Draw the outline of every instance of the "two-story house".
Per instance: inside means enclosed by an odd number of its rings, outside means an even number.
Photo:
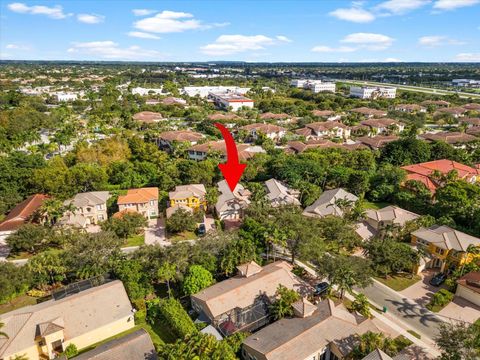
[[[147,187],[149,188],[129,189],[126,195],[119,195],[117,202],[119,209],[119,213],[123,212],[134,211],[143,215],[144,217],[149,218],[158,217],[158,207],[159,191],[157,187]]]
[[[0,336],[0,359],[10,360],[22,355],[30,360],[44,360],[57,358],[63,352],[69,344],[73,344],[80,350],[128,330],[134,327],[134,313],[123,284],[117,280],[99,286],[88,288],[79,292],[78,287],[65,289],[59,296],[54,295],[53,299],[38,304],[20,308],[0,315],[0,323],[4,324],[2,330],[7,336]]]
[[[63,219],[60,222],[65,225],[70,225],[75,227],[84,228],[90,225],[97,224],[108,219],[107,209],[107,200],[109,199],[110,195],[108,191],[95,191],[93,192],[79,193],[71,200],[65,202],[66,205],[70,205],[74,208],[66,212]]]
[[[421,249],[422,258],[417,268],[417,272],[430,268],[438,268],[442,272],[447,269],[471,262],[474,259],[480,257],[468,251],[469,246],[480,248],[480,239],[476,237],[469,235],[444,225],[434,225],[428,228],[421,228],[411,233],[411,244]]]
[[[248,134],[248,140],[256,141],[260,136],[261,133],[273,141],[278,141],[286,135],[286,129],[280,126],[272,124],[264,123],[255,123],[253,124],[249,124],[242,127],[239,129],[246,131]]]
[[[270,179],[265,182],[265,186],[267,193],[267,198],[270,203],[272,207],[276,207],[288,205],[293,205],[300,206],[301,204],[299,200],[300,192],[296,190],[292,189],[288,187],[283,183],[275,179]]]
[[[316,122],[304,125],[305,127],[297,130],[294,132],[298,135],[304,136],[307,140],[312,139],[319,139],[323,137],[327,137],[340,138],[346,139],[350,138],[351,133],[351,129],[346,125],[340,122],[336,121],[326,121],[324,122]]]
[[[206,190],[204,184],[191,184],[187,185],[182,185],[176,186],[174,191],[169,192],[169,208],[167,208],[167,217],[170,217],[177,209],[182,208],[188,211],[197,209],[206,210],[207,206],[206,195]]]
[[[237,221],[242,219],[244,215],[245,209],[249,206],[250,202],[249,198],[251,194],[249,190],[245,189],[239,182],[232,193],[226,181],[222,180],[217,184],[220,194],[216,203],[215,206],[216,213],[220,220],[224,220]]]
[[[387,118],[382,118],[380,119],[372,119],[366,120],[361,122],[361,125],[366,126],[370,129],[369,134],[370,136],[381,135],[385,135],[404,131],[405,125],[393,119]]]

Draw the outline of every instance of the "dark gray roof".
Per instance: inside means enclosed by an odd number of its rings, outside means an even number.
[[[103,344],[92,350],[75,357],[76,360],[156,360],[158,359],[156,351],[148,333],[144,329],[140,329],[134,332],[117,339],[115,339]]]

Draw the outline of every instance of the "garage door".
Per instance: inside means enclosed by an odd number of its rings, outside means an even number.
[[[479,306],[480,306],[480,294],[469,289],[463,286],[459,285],[457,288],[456,295],[465,299]]]

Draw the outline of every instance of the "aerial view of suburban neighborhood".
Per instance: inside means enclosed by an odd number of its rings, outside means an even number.
[[[480,0],[161,0],[0,0],[0,360],[480,360]]]

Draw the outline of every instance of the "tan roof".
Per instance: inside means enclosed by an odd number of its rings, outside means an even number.
[[[186,185],[180,185],[176,186],[174,191],[169,192],[169,198],[174,200],[181,199],[185,199],[191,197],[196,197],[203,200],[205,198],[206,192],[205,186],[202,184],[190,184]]]
[[[175,131],[170,131],[164,132],[159,135],[159,138],[169,142],[177,141],[178,142],[197,142],[203,138],[204,137],[202,134],[188,130],[177,130]]]
[[[318,133],[319,132],[330,131],[337,128],[347,129],[350,128],[346,125],[340,122],[336,121],[325,121],[323,122],[316,122],[308,124],[305,125],[305,128],[310,129]],[[301,130],[303,129],[298,129]]]
[[[335,305],[331,300],[327,299],[318,304],[317,308],[311,316],[281,319],[251,335],[244,342],[244,347],[252,349],[264,355],[267,360],[289,360],[304,359],[334,342],[344,356],[349,354],[357,343],[356,336],[368,331],[381,332],[372,320],[357,316],[348,312],[343,304]]]
[[[94,192],[89,192],[76,194],[71,203],[74,206],[78,208],[90,205],[91,206],[99,205],[101,204],[105,204],[108,199],[110,195],[108,191],[92,191]]]
[[[456,115],[460,115],[466,112],[467,112],[467,110],[461,107],[454,107],[450,108],[446,108],[438,109],[437,112],[444,113],[446,113]]]
[[[421,239],[443,249],[449,250],[453,249],[453,250],[465,252],[470,244],[471,245],[478,247],[480,246],[480,238],[469,235],[444,225],[434,225],[429,228],[421,228],[411,234],[417,238]]]
[[[241,127],[240,129],[246,130],[248,131],[255,130],[261,132],[265,134],[277,133],[279,132],[286,131],[286,129],[282,127],[273,124],[255,123],[253,124],[249,124]]]
[[[358,113],[365,115],[370,115],[378,117],[386,116],[387,115],[387,111],[383,110],[379,110],[365,107],[361,107],[359,108],[355,108],[350,111]]]
[[[480,135],[480,126],[477,126],[470,128],[466,130],[466,133],[472,135],[479,137]]]
[[[250,204],[249,198],[251,194],[249,190],[244,188],[242,184],[238,183],[232,193],[226,181],[223,180],[217,183],[220,194],[215,205],[215,208],[218,214],[232,209],[237,210],[245,208]]]
[[[207,118],[210,120],[233,120],[240,119],[240,117],[238,115],[229,113],[217,113],[209,115],[208,116]]]
[[[425,109],[424,107],[417,104],[399,104],[395,106],[395,109],[403,109],[412,111],[416,111],[420,110]]]
[[[303,214],[307,216],[326,216],[328,215],[343,216],[343,211],[340,207],[336,205],[337,200],[348,200],[354,203],[358,201],[358,197],[348,192],[341,188],[338,188],[324,191],[316,201],[311,205],[305,208]]]
[[[303,318],[311,315],[314,313],[313,312],[318,308],[306,299],[308,298],[302,297],[300,300],[292,304],[295,316]]]
[[[64,329],[64,337],[66,341],[113,323],[132,315],[132,307],[122,283],[118,281],[113,281],[103,285],[88,289],[59,300],[51,300],[34,305],[25,307],[0,315],[0,319],[5,325],[1,330],[8,334],[8,339],[0,337],[0,358],[8,358],[10,354],[15,354],[35,345],[35,339],[41,327],[43,331]]]
[[[459,121],[462,123],[466,123],[473,126],[480,126],[480,118],[464,118]]]
[[[292,266],[286,262],[282,261],[278,261],[263,267],[261,271],[248,277],[240,276],[236,276],[218,283],[212,286],[207,288],[192,296],[195,301],[202,306],[203,311],[212,319],[236,307],[243,308],[253,304],[255,300],[260,294],[264,294],[269,297],[274,296],[280,284],[290,289],[294,289],[303,292],[308,288],[303,282],[292,273]]]
[[[143,112],[136,113],[133,117],[133,119],[139,121],[147,123],[151,123],[159,121],[163,119],[162,115],[160,113],[148,111],[141,111]]]
[[[272,206],[285,205],[300,205],[300,201],[298,199],[300,192],[289,188],[283,183],[275,179],[268,179],[265,183],[267,190],[267,198],[270,202]]]
[[[462,106],[462,107],[467,110],[472,110],[479,111],[480,109],[480,104],[478,103],[470,103],[468,104]]]
[[[41,207],[43,203],[49,196],[41,194],[36,194],[30,196],[26,199],[14,207],[0,224],[0,231],[10,231],[18,229],[22,225],[32,216],[37,209]]]
[[[149,188],[129,189],[126,195],[121,195],[118,197],[117,204],[145,203],[149,202],[151,200],[158,200],[159,196],[159,191],[157,187],[147,187]]]
[[[186,105],[186,100],[180,98],[172,97],[167,97],[161,100],[161,102],[162,104],[167,105],[179,105],[183,106]]]
[[[288,149],[292,149],[295,153],[301,153],[306,150],[314,148],[324,148],[337,147],[340,145],[329,140],[323,139],[319,139],[321,140],[310,140],[305,143],[304,143],[300,141],[289,141],[287,144]]]
[[[426,133],[421,135],[420,137],[426,140],[433,141],[443,141],[451,144],[463,143],[475,141],[479,140],[475,136],[468,134],[460,132],[451,132],[445,131],[447,132],[430,133]]]
[[[366,217],[373,220],[377,222],[383,221],[384,222],[392,222],[401,226],[404,226],[406,222],[414,220],[420,217],[419,215],[404,209],[391,205],[378,210],[370,209],[366,211]]]
[[[156,360],[158,357],[151,339],[148,333],[143,329],[139,329],[139,330],[116,339],[111,340],[87,352],[81,354],[75,357],[76,360],[118,360],[123,359],[128,360]]]
[[[253,260],[249,262],[238,266],[237,267],[238,270],[240,275],[247,277],[249,277],[258,273],[262,271],[262,267]]]
[[[189,148],[189,151],[194,151],[207,153],[212,152],[219,152],[223,154],[223,155],[227,155],[226,147],[225,144],[225,140],[219,141],[210,141],[202,144],[198,144],[193,146]],[[258,152],[252,151],[252,147],[248,144],[236,144],[239,158],[239,160],[244,161],[254,156]]]
[[[427,105],[445,106],[449,106],[450,104],[449,102],[442,100],[426,100],[421,103],[423,105],[429,106]]]

